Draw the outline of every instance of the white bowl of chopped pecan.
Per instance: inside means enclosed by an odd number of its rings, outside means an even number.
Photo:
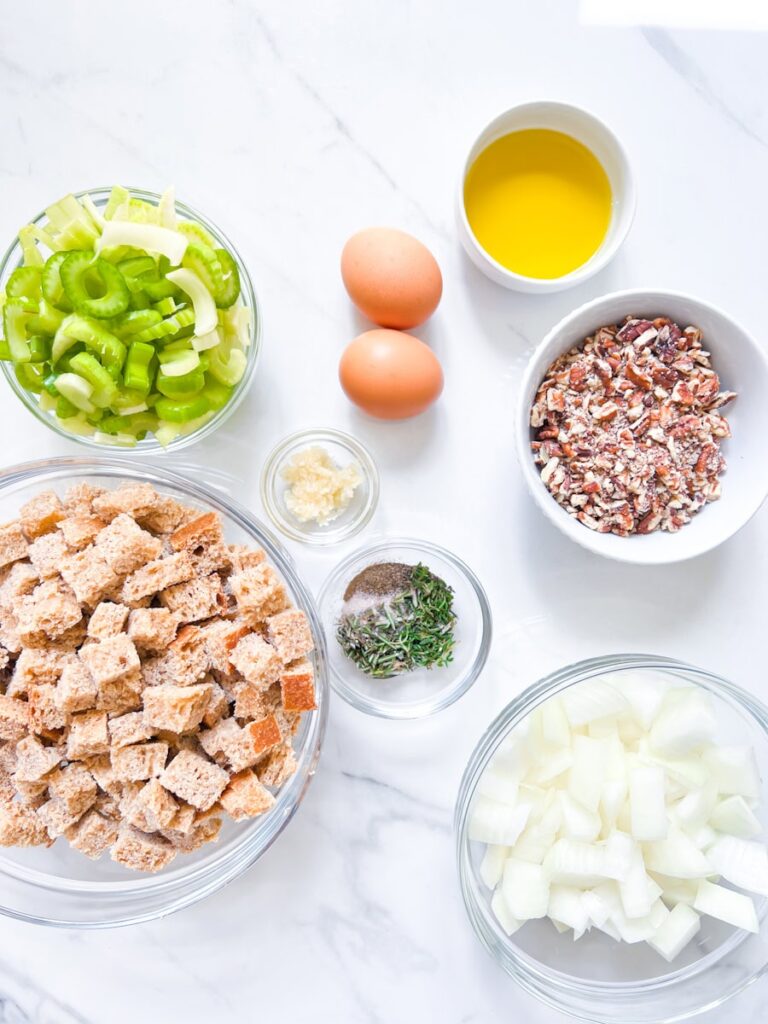
[[[523,474],[533,497],[546,516],[577,543],[604,556],[637,564],[664,564],[698,556],[733,536],[758,511],[768,491],[768,462],[749,456],[746,442],[765,434],[767,421],[768,357],[750,334],[723,311],[694,297],[666,291],[628,290],[598,298],[573,311],[551,330],[532,355],[522,381],[517,412],[517,449]]]

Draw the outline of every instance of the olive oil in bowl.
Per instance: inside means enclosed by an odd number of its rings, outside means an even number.
[[[613,198],[609,179],[601,163],[587,147],[569,135],[555,130],[535,128],[513,131],[497,139],[480,152],[466,174],[463,197],[467,220],[477,242],[493,260],[511,272],[525,277],[551,280],[566,276],[587,263],[603,244],[611,221]]]

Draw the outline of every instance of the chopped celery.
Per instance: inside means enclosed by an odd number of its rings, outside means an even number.
[[[79,408],[68,399],[61,395],[56,401],[56,405],[55,409],[56,415],[59,419],[66,419],[79,415]]]
[[[171,337],[187,326],[191,326],[194,321],[195,314],[193,309],[185,307],[173,315],[158,322],[133,336],[133,340],[145,342],[153,341]]]
[[[89,348],[95,350],[106,368],[113,367],[121,370],[127,351],[125,345],[114,335],[109,332],[97,321],[76,314],[72,314],[66,318],[57,332],[54,339],[51,358],[52,363],[56,364],[63,354],[77,341],[81,341]]]
[[[40,301],[37,313],[31,315],[27,325],[30,332],[51,335],[55,334],[67,314],[48,303],[44,298]]]
[[[28,340],[28,344],[30,353],[30,361],[34,363],[44,363],[50,361],[51,347],[51,339],[43,335],[31,335]]]
[[[99,237],[99,229],[88,212],[73,195],[68,195],[46,209],[48,220],[48,232],[53,234],[57,250],[85,249],[92,248]]]
[[[153,273],[156,269],[157,265],[154,259],[150,256],[133,256],[122,260],[117,263],[117,268],[126,280],[131,279],[138,279],[142,275],[146,273]]]
[[[240,348],[231,348],[228,353],[223,345],[208,352],[210,358],[209,371],[212,377],[225,386],[232,387],[238,383],[242,378],[247,365],[247,358]]]
[[[234,389],[221,384],[214,380],[209,381],[207,379],[202,393],[207,400],[211,409],[216,410],[223,408],[229,401],[233,395]]]
[[[215,252],[222,269],[222,278],[219,286],[214,295],[217,306],[224,308],[229,308],[236,302],[241,290],[239,274],[236,262],[228,251],[218,247]]]
[[[180,264],[188,243],[186,237],[179,232],[155,225],[111,220],[106,223],[104,231],[96,245],[97,253],[101,248],[119,245],[127,245],[153,253],[159,253],[167,256],[174,265]]]
[[[34,225],[26,225],[20,229],[18,235],[20,245],[22,249],[24,267],[42,267],[45,261],[35,242]]]
[[[34,304],[24,298],[11,298],[6,301],[3,310],[3,320],[4,336],[9,348],[11,359],[16,363],[30,362],[31,355],[26,334],[26,326],[34,308]]]
[[[90,414],[96,412],[95,407],[90,399],[94,389],[90,383],[77,373],[61,373],[56,379],[56,387],[60,394],[67,399],[81,411]]]
[[[92,198],[89,194],[84,194],[81,200],[82,205],[86,209],[94,223],[101,232],[104,227],[105,220],[102,212],[98,210]]]
[[[98,443],[105,444],[119,445],[123,447],[131,447],[135,446],[137,442],[137,438],[133,435],[120,433],[112,434],[107,433],[102,430],[96,430],[93,435],[94,440]]]
[[[111,220],[116,210],[125,202],[130,198],[128,190],[116,184],[111,190],[110,196],[103,212],[103,216],[105,220]]]
[[[184,398],[163,398],[158,401],[155,409],[159,418],[173,423],[185,423],[204,415],[209,411],[208,400],[202,395],[194,397]]]
[[[243,349],[247,349],[251,343],[251,328],[252,324],[251,311],[247,306],[239,305],[219,312],[219,322],[228,337],[234,341]]]
[[[41,267],[22,266],[13,271],[8,280],[6,287],[6,293],[9,298],[26,298],[39,303],[42,297],[41,276]]]
[[[123,377],[126,388],[132,389],[140,393],[147,393],[150,389],[152,382],[151,365],[155,356],[155,350],[151,344],[139,341],[131,341],[123,372]]]
[[[162,395],[169,398],[186,397],[198,394],[204,388],[205,380],[203,370],[199,367],[189,373],[178,376],[167,376],[161,370],[157,375],[155,385]]]
[[[101,319],[114,317],[124,312],[128,307],[130,297],[128,287],[120,271],[108,261],[94,257],[91,252],[71,252],[61,264],[60,273],[61,283],[66,297],[76,311],[85,315]]]
[[[175,200],[175,190],[174,186],[170,186],[162,193],[157,207],[159,224],[164,227],[175,230],[177,229],[177,220]]]
[[[211,247],[198,242],[189,242],[182,261],[182,266],[194,272],[211,295],[215,297],[221,290],[224,284],[224,272],[220,261],[214,249]]]
[[[73,357],[70,362],[71,367],[74,372],[85,379],[93,388],[91,399],[92,403],[98,408],[106,409],[112,406],[117,390],[117,386],[114,380],[94,356],[87,352],[82,352]]]
[[[187,268],[181,268],[168,273],[167,278],[184,291],[190,298],[194,311],[195,335],[203,335],[208,333],[216,327],[218,322],[214,299],[199,276],[193,271]]]
[[[62,264],[71,254],[65,250],[53,254],[46,262],[41,275],[41,284],[43,297],[52,306],[65,312],[72,312],[72,305],[64,294],[60,273]]]
[[[5,338],[0,338],[0,361],[10,361],[12,360],[10,348],[9,344]]]
[[[139,310],[131,310],[114,319],[109,325],[111,331],[120,339],[126,339],[131,338],[146,329],[160,323],[163,318],[158,311],[151,309],[141,309]]]
[[[156,311],[163,317],[172,315],[178,308],[172,296],[167,296],[154,303],[153,308]]]
[[[212,248],[215,248],[215,241],[211,235],[199,222],[193,221],[180,221],[177,226],[177,230],[192,240],[199,242]]]
[[[14,364],[14,370],[18,381],[24,389],[36,394],[41,394],[43,390],[44,371],[40,364],[28,362],[20,362]]]

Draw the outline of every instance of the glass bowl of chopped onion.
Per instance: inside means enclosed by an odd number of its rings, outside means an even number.
[[[105,454],[146,455],[179,450],[209,436],[231,416],[243,399],[254,377],[261,346],[261,310],[246,268],[234,245],[211,220],[177,199],[172,188],[161,195],[141,188],[92,188],[55,202],[23,226],[0,262],[0,291],[3,319],[0,366],[11,389],[36,418],[59,435]]]
[[[369,451],[352,436],[336,429],[311,429],[293,433],[278,443],[265,462],[261,478],[261,495],[263,504],[271,520],[284,535],[303,543],[323,546],[342,542],[359,533],[370,521],[376,511],[379,495],[379,477],[376,465]]]
[[[570,665],[530,687],[503,710],[479,741],[464,772],[456,807],[455,828],[460,884],[468,916],[483,945],[520,986],[547,1004],[578,1019],[616,1024],[644,1024],[681,1020],[717,1006],[746,987],[768,969],[768,855],[765,844],[768,813],[764,780],[768,771],[768,709],[744,690],[710,673],[670,659],[641,655],[614,655]]]
[[[321,622],[325,629],[332,686],[341,697],[362,712],[385,718],[408,719],[426,717],[446,708],[466,693],[481,673],[488,656],[492,631],[491,611],[485,591],[473,571],[459,557],[431,542],[404,538],[388,538],[365,545],[344,559],[327,578],[318,600]]]

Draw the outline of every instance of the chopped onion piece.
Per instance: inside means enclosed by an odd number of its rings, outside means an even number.
[[[726,880],[739,887],[768,897],[768,852],[762,844],[749,840],[727,835],[723,835],[715,840],[707,851],[707,857],[717,873]]]
[[[546,916],[549,902],[550,886],[549,877],[542,866],[509,858],[504,866],[502,888],[505,902],[511,914],[516,920],[523,921],[540,918]]]
[[[699,915],[689,906],[684,903],[678,903],[671,911],[667,917],[648,940],[649,944],[669,962],[673,961],[691,941],[699,931],[701,926]]]
[[[629,780],[631,831],[635,839],[645,841],[659,840],[666,837],[668,828],[668,818],[665,797],[665,777],[662,768],[656,765],[638,765],[631,770]]]
[[[169,272],[166,277],[188,295],[193,305],[195,316],[195,336],[204,336],[215,329],[218,321],[216,308],[214,300],[201,279],[191,270],[185,267]]]
[[[753,902],[750,897],[702,879],[699,885],[696,898],[693,905],[695,910],[752,933],[757,933],[759,929],[758,919]]]
[[[742,796],[738,795],[733,795],[720,802],[712,811],[709,822],[718,831],[745,839],[749,839],[761,833],[762,829],[760,822]]]
[[[497,889],[491,900],[491,909],[502,928],[509,937],[520,928],[523,922],[517,921],[513,918],[508,909],[501,890]]]

